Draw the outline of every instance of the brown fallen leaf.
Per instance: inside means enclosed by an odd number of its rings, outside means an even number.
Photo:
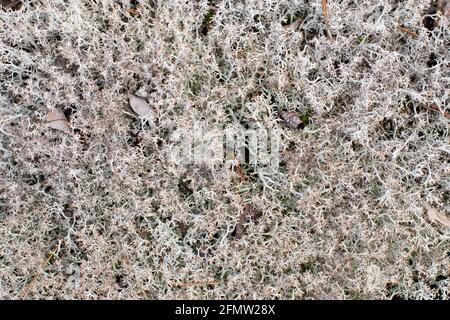
[[[300,118],[295,112],[289,111],[281,111],[280,114],[281,117],[284,121],[290,128],[297,129],[303,129],[305,125]]]
[[[427,204],[426,205],[427,214],[429,218],[433,223],[433,221],[437,221],[443,225],[449,227],[450,229],[450,218],[448,218],[445,214],[440,212],[436,209]]]
[[[53,128],[54,129],[68,133],[71,133],[71,130],[69,126],[69,123],[64,113],[58,110],[55,110],[48,113],[47,113],[46,117],[46,121],[49,127]]]
[[[245,232],[246,228],[245,224],[249,222],[252,219],[256,219],[260,217],[261,216],[261,212],[248,203],[246,203],[239,217],[234,233],[235,238],[238,239],[242,238],[242,237]]]
[[[130,102],[130,106],[135,113],[142,117],[147,117],[152,115],[153,114],[152,110],[147,101],[143,98],[132,94],[128,94],[129,102]]]

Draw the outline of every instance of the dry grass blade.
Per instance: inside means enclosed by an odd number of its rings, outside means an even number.
[[[408,34],[414,37],[418,37],[419,35],[417,33],[410,30],[406,28],[399,25],[397,25],[398,29],[403,32]]]
[[[141,5],[138,4],[138,5],[132,7],[127,9],[127,12],[133,15],[135,15],[139,13],[139,8],[140,10]]]
[[[326,24],[328,24],[328,15],[327,0],[322,0],[322,10],[323,14]]]
[[[332,38],[329,26],[329,20],[328,11],[327,0],[322,0],[322,11],[324,18],[326,26],[327,35],[329,39],[333,39]]]
[[[179,283],[173,284],[173,286],[185,287],[192,286],[200,286],[213,285],[217,285],[220,283],[216,281],[206,281],[204,282],[197,282]]]

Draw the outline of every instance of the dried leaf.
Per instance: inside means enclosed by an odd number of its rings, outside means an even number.
[[[133,111],[137,114],[142,117],[147,117],[152,114],[152,109],[144,98],[132,94],[128,94],[130,105]]]
[[[69,126],[69,123],[64,113],[58,110],[57,110],[49,112],[46,116],[46,121],[49,127],[58,130],[68,133],[71,133],[71,130]]]
[[[291,111],[281,111],[280,114],[281,117],[284,121],[290,128],[299,129],[303,129],[305,125],[296,113]]]
[[[427,203],[426,207],[428,216],[431,221],[437,221],[446,226],[450,228],[450,218],[448,218],[445,214],[438,211],[434,208],[430,206]]]

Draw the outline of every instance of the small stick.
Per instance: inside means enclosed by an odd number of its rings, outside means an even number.
[[[237,169],[237,173],[238,173],[241,179],[241,180],[246,181],[247,179],[242,168],[240,164],[236,159],[236,154],[233,155],[234,159],[232,160],[236,161],[236,165],[235,165]]]
[[[195,286],[212,285],[216,285],[220,283],[216,281],[212,281],[210,282],[198,282],[184,283],[172,284],[175,286],[187,287],[188,286]]]
[[[134,7],[129,8],[128,7],[127,12],[134,15],[138,13],[138,9],[140,8],[141,4],[139,4]]]
[[[410,30],[406,28],[399,25],[397,25],[398,29],[401,31],[411,35],[412,36],[417,38],[419,35],[417,33]]]
[[[328,9],[327,6],[327,0],[322,0],[322,10],[326,26],[327,31],[327,35],[329,39],[332,39],[331,33],[329,27]]]
[[[326,24],[328,24],[328,15],[327,4],[327,0],[322,0],[322,10]]]
[[[244,173],[242,168],[238,162],[237,167],[237,171],[241,179],[241,180],[246,181],[247,179]]]
[[[445,117],[445,118],[450,119],[450,112],[448,111],[441,111],[436,105],[432,105],[428,107],[428,110],[439,112]]]

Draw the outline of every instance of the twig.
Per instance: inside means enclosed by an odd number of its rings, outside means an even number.
[[[322,0],[322,10],[325,21],[325,22],[328,26],[328,15],[327,4],[327,0]]]
[[[247,179],[240,164],[238,162],[237,164],[237,171],[241,179],[241,180],[246,181]]]
[[[138,10],[141,6],[141,4],[139,4],[135,6],[127,9],[127,12],[133,15],[134,15],[138,14]]]
[[[329,26],[328,10],[327,5],[327,0],[322,0],[322,10],[326,26],[327,35],[329,39],[333,39],[332,38]]]
[[[406,28],[399,25],[397,25],[398,29],[403,32],[408,34],[414,37],[418,37],[419,35],[417,33],[410,30]]]
[[[231,166],[237,168],[237,172],[240,177],[242,181],[246,181],[247,179],[243,170],[240,164],[236,158],[236,153],[235,155],[234,153],[233,158],[234,156],[233,161],[235,164]]]
[[[216,285],[220,283],[216,281],[207,281],[205,282],[199,282],[181,283],[173,284],[173,286],[179,286],[184,287],[191,286],[195,286],[212,285]]]
[[[436,105],[432,105],[428,107],[428,111],[429,110],[437,112],[440,112],[445,118],[450,119],[450,112],[448,111],[441,111]]]

